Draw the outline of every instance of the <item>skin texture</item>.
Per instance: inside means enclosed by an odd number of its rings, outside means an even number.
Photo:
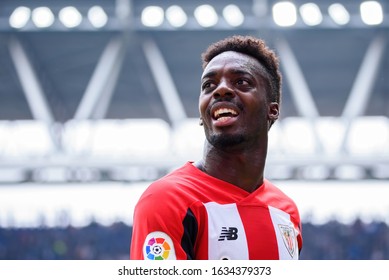
[[[249,55],[232,51],[226,51],[214,57],[204,69],[201,79],[201,91],[199,99],[199,105],[200,117],[206,136],[203,159],[195,163],[198,168],[212,176],[233,184],[248,192],[252,192],[263,183],[263,172],[266,160],[268,136],[268,131],[272,123],[279,117],[279,103],[271,102],[266,87],[266,80],[262,74],[264,70],[259,61]],[[215,118],[215,112],[220,108],[232,109],[234,113],[228,114],[223,118]]]

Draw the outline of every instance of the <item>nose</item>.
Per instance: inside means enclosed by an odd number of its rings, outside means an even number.
[[[235,94],[233,90],[226,80],[222,80],[219,84],[217,88],[214,90],[213,95],[214,98],[219,99],[217,98],[229,97],[231,98],[235,96]]]

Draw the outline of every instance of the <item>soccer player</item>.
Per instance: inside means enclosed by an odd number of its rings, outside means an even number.
[[[291,199],[264,177],[264,169],[266,160],[269,129],[279,116],[281,89],[281,77],[278,58],[273,51],[268,48],[263,40],[250,36],[232,36],[213,44],[202,54],[203,68],[199,101],[200,121],[206,136],[203,158],[195,162],[190,162],[151,184],[141,197],[135,209],[130,255],[131,259],[159,260],[206,259],[298,259],[302,246],[301,223],[297,207]]]

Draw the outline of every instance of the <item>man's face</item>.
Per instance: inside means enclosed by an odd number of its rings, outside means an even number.
[[[260,137],[267,137],[267,133],[270,120],[275,120],[278,116],[278,104],[269,102],[267,97],[266,88],[266,82],[261,73],[263,68],[257,60],[247,55],[236,52],[229,51],[220,54],[212,59],[204,70],[201,80],[201,92],[199,100],[199,107],[200,115],[202,119],[207,140],[213,145],[223,147],[245,143],[250,140],[255,141]]]

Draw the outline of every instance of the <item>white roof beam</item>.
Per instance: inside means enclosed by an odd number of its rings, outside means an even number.
[[[292,97],[297,110],[300,115],[307,118],[314,119],[319,117],[319,113],[314,101],[303,73],[294,54],[287,41],[283,39],[281,39],[276,42],[276,46],[278,50],[279,54],[281,58],[281,66],[285,69],[284,73],[291,92]]]
[[[309,121],[315,140],[316,144],[316,148],[318,152],[323,152],[323,147],[315,125],[315,120],[319,117],[319,113],[307,83],[304,77],[304,75],[295,56],[287,41],[283,39],[276,40],[276,47],[279,53],[281,60],[281,65],[283,68],[287,83],[288,83],[293,101],[300,116],[304,117]]]
[[[8,45],[11,56],[20,82],[27,100],[30,109],[32,113],[34,119],[42,121],[49,125],[54,123],[54,118],[47,101],[41,85],[39,81],[36,73],[20,41],[16,38],[11,38]]]
[[[169,118],[172,125],[174,126],[178,124],[183,120],[187,118],[185,110],[169,70],[163,57],[158,47],[153,40],[150,39],[144,42],[143,47],[146,59],[150,68],[153,77],[162,99],[164,106]]]
[[[380,64],[382,60],[384,54],[386,42],[384,36],[377,36],[371,43],[368,48],[365,55],[347,101],[342,113],[342,117],[351,120],[356,117],[364,114],[369,99],[371,95],[376,78],[379,71]]]
[[[80,120],[93,119],[91,118],[98,119],[104,118],[108,107],[120,73],[125,54],[127,41],[126,36],[118,36],[120,37],[115,37],[109,42],[100,58],[88,85],[75,114],[74,119]]]
[[[341,116],[345,124],[345,130],[341,147],[341,151],[345,152],[351,126],[353,119],[364,114],[370,97],[372,93],[375,81],[379,72],[380,66],[385,52],[386,42],[384,36],[378,35],[370,44],[367,50],[353,85]]]

